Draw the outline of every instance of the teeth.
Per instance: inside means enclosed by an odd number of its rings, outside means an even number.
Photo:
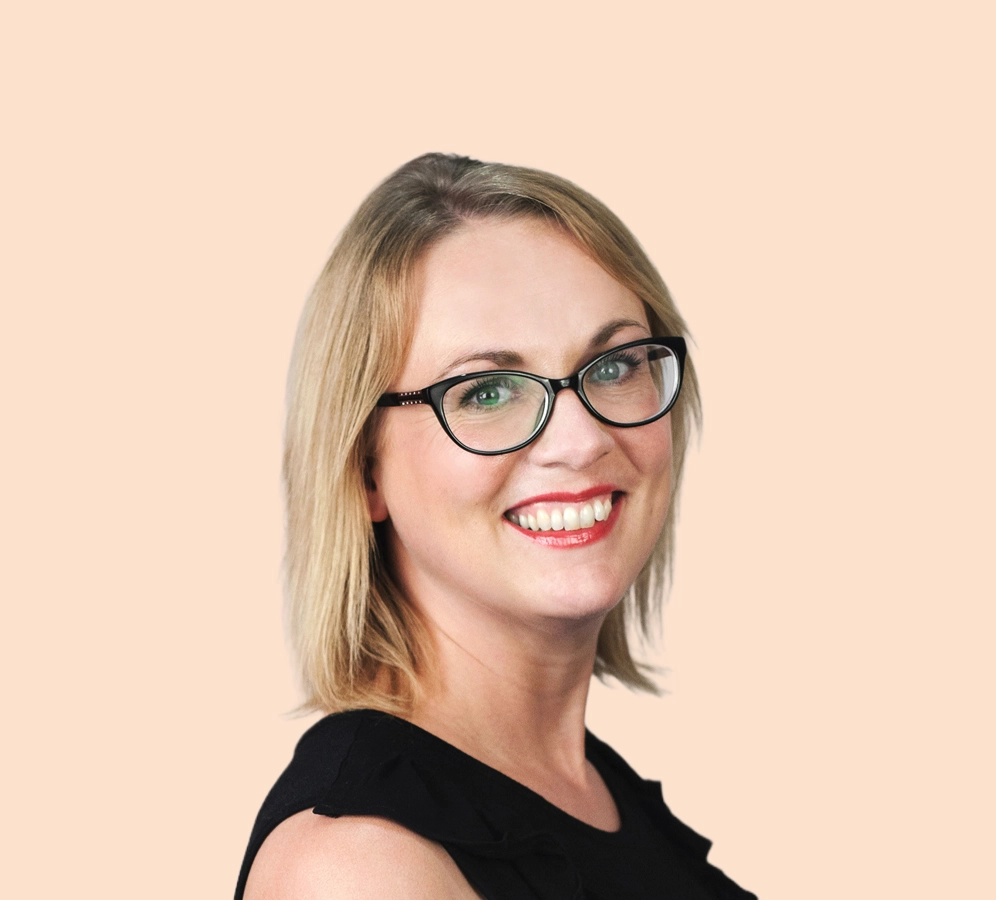
[[[558,505],[553,508],[538,505],[525,507],[529,512],[509,512],[506,516],[508,520],[521,528],[533,531],[571,531],[593,527],[595,523],[604,521],[609,518],[612,508],[611,495],[573,506],[565,505]]]

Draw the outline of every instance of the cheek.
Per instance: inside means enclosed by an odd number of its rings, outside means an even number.
[[[450,440],[434,418],[421,417],[419,421],[385,423],[378,446],[376,470],[389,516],[403,540],[421,543],[420,534],[425,538],[443,531],[451,532],[448,539],[455,540],[481,516],[497,519],[503,510],[500,496],[507,477],[508,457],[481,457],[463,450]]]
[[[632,438],[628,448],[629,459],[647,480],[650,489],[649,496],[654,509],[659,511],[662,525],[670,502],[673,473],[673,459],[670,416],[666,416],[661,420],[648,426],[632,429]]]
[[[672,447],[670,414],[654,423],[627,430],[625,437],[628,448],[628,454],[641,471],[654,472],[665,470],[670,472],[672,457]]]

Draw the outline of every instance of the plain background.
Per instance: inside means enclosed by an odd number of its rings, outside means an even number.
[[[297,315],[335,237],[366,192],[405,160],[431,149],[544,168],[572,179],[608,203],[636,232],[667,280],[693,332],[705,406],[705,436],[691,456],[681,507],[676,579],[656,660],[670,670],[663,699],[595,686],[588,724],[663,788],[675,813],[716,842],[711,859],[764,899],[993,897],[993,482],[994,12],[985,2],[793,2],[409,4],[107,3],[9,6],[0,32],[4,130],[2,174],[3,594],[3,894],[13,897],[230,897],[255,811],[309,721],[285,716],[298,700],[281,628],[281,439],[284,381]]]

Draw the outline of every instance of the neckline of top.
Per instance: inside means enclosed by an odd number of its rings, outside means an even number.
[[[585,732],[585,755],[602,780],[614,803],[621,826],[613,831],[602,829],[572,815],[533,789],[409,720],[385,711],[367,708],[359,708],[331,714],[329,718],[344,716],[352,717],[359,715],[369,720],[374,717],[405,727],[425,741],[434,745],[495,781],[511,787],[558,818],[584,833],[597,835],[607,839],[621,839],[628,834],[630,816],[619,802],[616,788],[620,780],[614,773],[606,773],[606,765],[600,760],[593,759],[591,751],[598,740],[586,727]]]

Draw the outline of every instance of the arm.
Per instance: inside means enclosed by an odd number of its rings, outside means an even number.
[[[468,883],[444,848],[386,819],[367,817],[328,818],[306,810],[285,820],[267,837],[252,865],[245,893],[245,900],[479,900],[479,896]]]

